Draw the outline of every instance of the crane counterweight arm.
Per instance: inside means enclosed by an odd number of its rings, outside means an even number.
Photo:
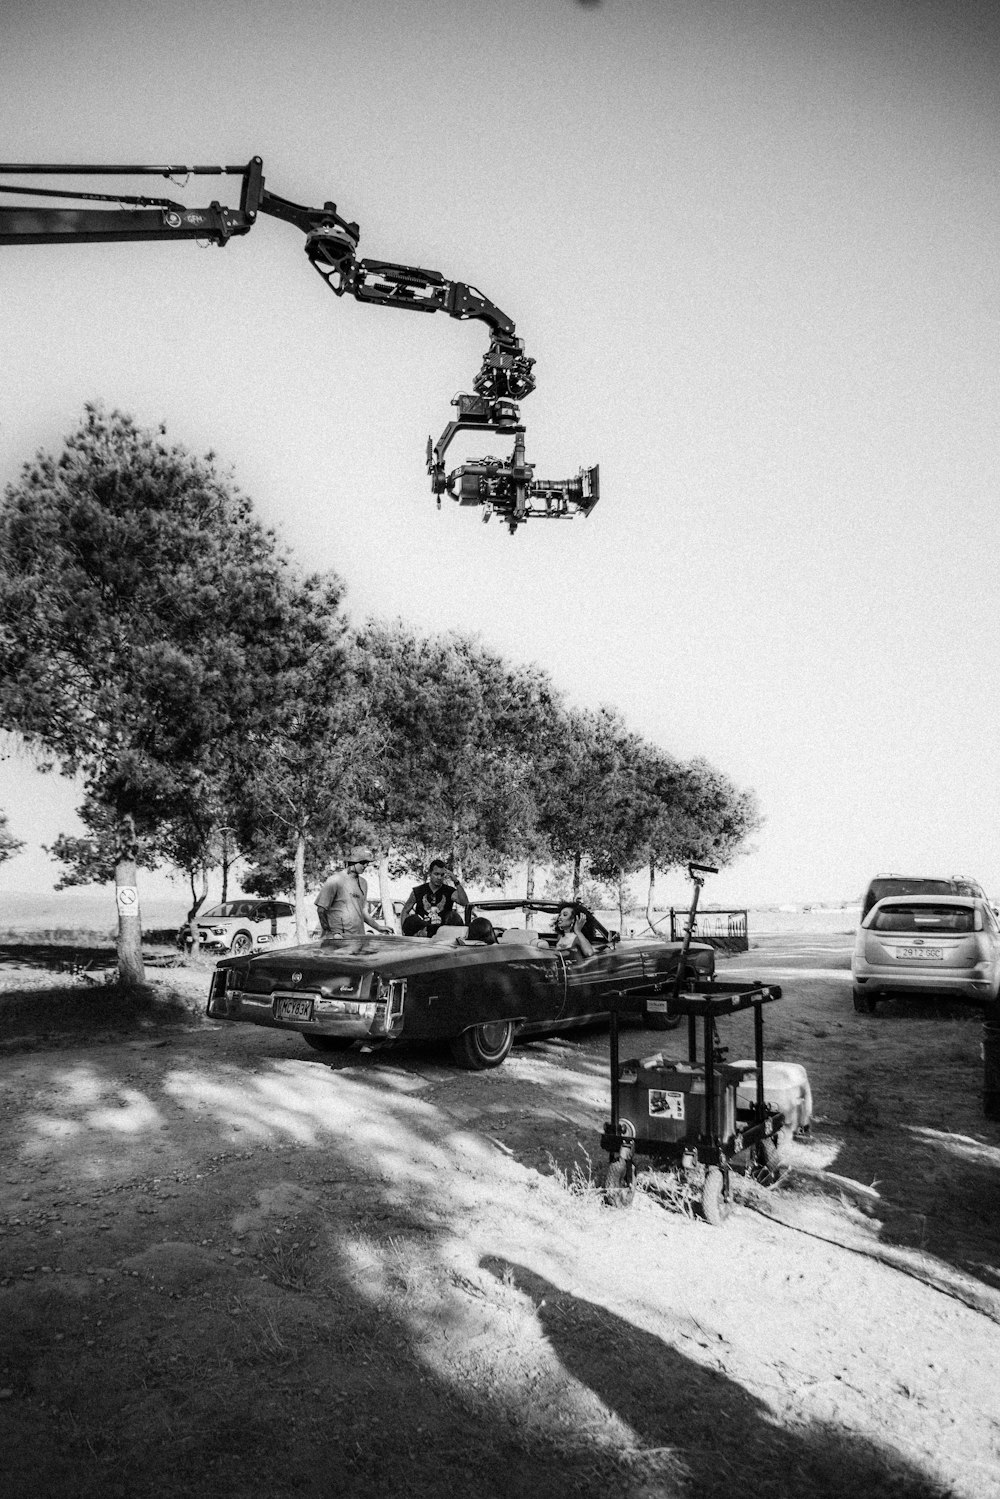
[[[240,177],[241,187],[239,207],[212,202],[206,207],[192,208],[171,198],[74,190],[0,181],[0,246],[141,241],[191,240],[225,246],[231,238],[247,234],[261,213],[291,224],[305,234],[307,257],[337,296],[349,295],[360,302],[427,312],[442,311],[456,320],[482,320],[490,330],[490,343],[473,383],[474,393],[455,397],[459,413],[428,453],[432,490],[439,497],[447,491],[464,504],[474,503],[473,490],[481,494],[486,516],[498,509],[512,531],[530,515],[588,514],[597,498],[596,469],[592,486],[561,480],[555,486],[531,480],[532,467],[525,463],[517,403],[534,390],[533,360],[525,355],[523,341],[516,336],[514,321],[475,287],[426,269],[388,261],[356,258],[360,226],[343,218],[332,201],[318,208],[299,205],[266,189],[261,158],[254,156],[245,166],[0,164],[0,177],[162,177],[173,183],[204,175]],[[473,486],[471,470],[445,474],[444,452],[458,430],[470,428],[515,435],[515,455],[509,460],[488,459],[480,487]],[[528,495],[546,496],[542,511],[527,504]],[[30,201],[5,203],[5,193]],[[37,200],[62,199],[59,207]]]

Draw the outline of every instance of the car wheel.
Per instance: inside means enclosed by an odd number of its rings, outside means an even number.
[[[234,936],[231,944],[230,951],[233,956],[242,956],[251,953],[254,949],[254,942],[251,934],[244,931],[238,933]]]
[[[631,1157],[620,1157],[610,1163],[606,1173],[604,1187],[604,1201],[609,1207],[620,1208],[630,1208],[634,1199],[634,1164]]]
[[[860,1013],[874,1013],[876,1008],[876,996],[869,991],[854,986],[852,995],[854,1009]]]
[[[671,1015],[660,1013],[647,1013],[645,1020],[645,1028],[658,1031],[671,1031],[677,1029],[681,1024],[684,1017],[680,1015]]]
[[[353,1038],[313,1034],[303,1034],[303,1038],[307,1045],[317,1052],[328,1053],[348,1051],[353,1044]]]
[[[726,1193],[723,1172],[718,1166],[711,1166],[706,1170],[701,1202],[701,1210],[705,1221],[714,1226],[720,1226],[729,1216],[732,1204],[730,1196]]]
[[[461,1066],[469,1070],[483,1070],[500,1066],[510,1052],[514,1035],[514,1021],[506,1021],[481,1024],[470,1028],[451,1041],[451,1048],[455,1061]]]
[[[648,1028],[657,1030],[672,1031],[680,1027],[685,1017],[681,1015],[670,1015],[658,1014],[649,1018],[649,1024]],[[704,976],[691,966],[687,966],[684,971],[682,982],[682,987],[685,982],[695,981]]]

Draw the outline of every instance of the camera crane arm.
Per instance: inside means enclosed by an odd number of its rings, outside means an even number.
[[[502,514],[511,531],[530,515],[589,513],[597,494],[584,504],[561,492],[576,481],[544,486],[546,492],[559,488],[564,504],[532,509],[527,502],[528,490],[534,488],[529,464],[525,466],[517,403],[534,389],[533,360],[526,356],[512,319],[472,285],[447,279],[438,272],[381,260],[357,259],[360,226],[343,218],[332,201],[314,209],[283,198],[265,188],[262,159],[256,156],[243,166],[0,164],[0,174],[16,176],[160,177],[172,182],[195,176],[233,176],[241,178],[240,204],[234,208],[214,201],[206,208],[192,208],[169,197],[87,192],[0,182],[0,193],[38,200],[61,199],[61,203],[0,204],[0,245],[192,240],[225,246],[231,238],[247,234],[262,213],[292,224],[305,234],[307,257],[337,296],[350,295],[361,302],[484,321],[490,330],[490,344],[473,384],[476,394],[455,397],[459,418],[450,422],[427,460],[434,494],[447,492],[464,504],[478,503]],[[476,500],[462,469],[446,475],[443,455],[454,434],[464,428],[516,434],[517,449],[508,463],[490,458],[492,481]],[[464,487],[455,495],[455,479]]]

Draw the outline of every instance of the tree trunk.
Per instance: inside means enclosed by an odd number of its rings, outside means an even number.
[[[195,870],[189,870],[189,879],[191,890],[192,903],[188,911],[186,919],[188,924],[193,923],[199,910],[207,898],[208,888],[208,868],[203,866],[201,871],[202,887],[200,895],[196,890],[195,881]]]
[[[534,895],[534,860],[529,856],[527,860],[526,869],[526,900],[531,901]]]
[[[136,863],[134,857],[123,855],[115,863],[116,902],[118,915],[117,948],[119,983],[126,989],[141,987],[145,982],[142,948],[142,929],[138,896]]]
[[[296,938],[297,945],[304,944],[307,940],[305,905],[305,837],[300,834],[296,840],[294,863],[294,895]]]
[[[621,876],[617,883],[618,904],[619,918],[619,933],[621,937],[625,937],[625,909],[628,899],[628,892],[625,877]]]
[[[573,868],[573,876],[572,897],[574,901],[578,900],[581,882],[581,853],[577,851],[574,855]]]
[[[387,856],[378,859],[378,880],[383,921],[398,933],[399,926],[395,913],[392,900],[389,878],[389,862]]]
[[[646,909],[646,919],[651,931],[656,932],[655,905],[655,890],[656,868],[655,860],[651,857],[649,863],[649,882]],[[665,918],[661,917],[661,921]]]
[[[458,851],[458,833],[459,831],[457,819],[453,819],[452,824],[452,853],[451,868],[453,873],[460,882],[464,881],[461,857]]]

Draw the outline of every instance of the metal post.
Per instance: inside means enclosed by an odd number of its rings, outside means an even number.
[[[619,1097],[618,1092],[619,1070],[619,1052],[618,1019],[617,1008],[613,1005],[610,1014],[610,1062],[611,1084],[611,1109],[610,1130],[613,1135],[617,1135],[619,1128]]]
[[[984,1117],[992,1119],[1000,1119],[1000,1003],[987,1005],[982,1030],[981,1054],[984,1066],[983,1107]]]
[[[710,1138],[714,1150],[717,1146],[717,1123],[715,1101],[714,1073],[715,1067],[713,1040],[713,1018],[710,1011],[707,1011],[704,1020],[704,1066],[706,1106],[706,1133]]]
[[[756,1094],[757,1124],[764,1120],[764,1085],[763,1062],[763,1037],[762,1004],[759,1000],[753,1004],[754,1018],[754,1048],[756,1072]]]

